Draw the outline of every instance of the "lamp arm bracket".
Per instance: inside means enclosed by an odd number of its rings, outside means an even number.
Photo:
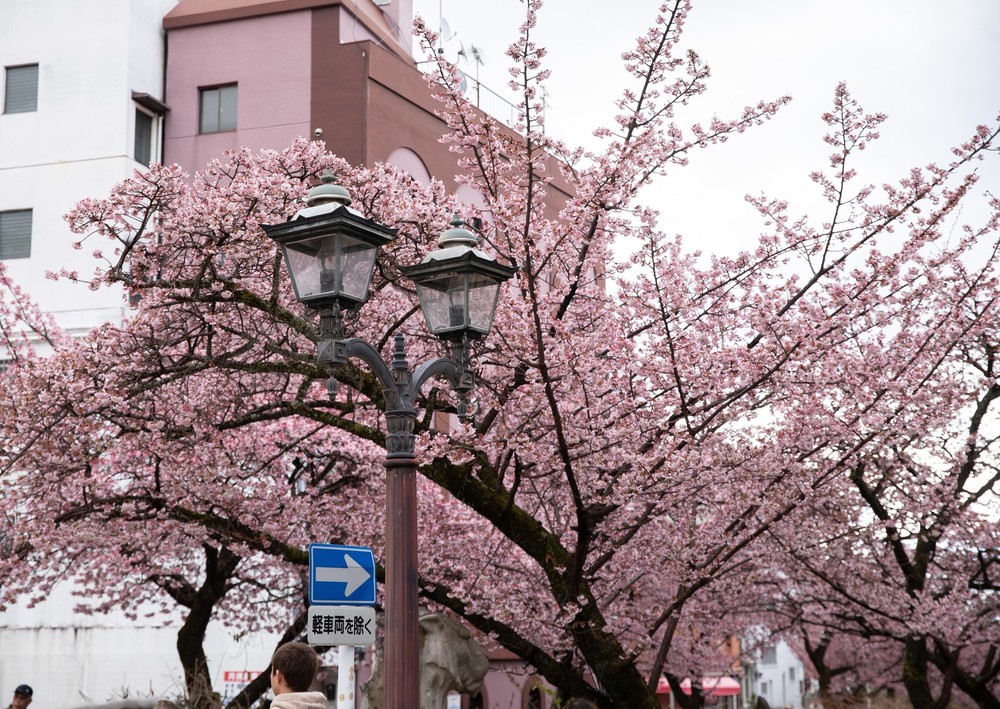
[[[444,376],[452,386],[458,388],[461,374],[460,369],[451,358],[443,357],[439,357],[424,363],[416,368],[413,375],[413,391],[414,395],[418,392],[426,381],[436,376]]]
[[[469,412],[468,400],[469,394],[475,385],[475,378],[469,364],[468,342],[464,342],[454,348],[451,357],[439,357],[423,363],[411,372],[405,354],[402,333],[396,333],[392,364],[387,364],[373,346],[361,338],[351,338],[331,342],[333,351],[327,355],[330,366],[345,365],[351,357],[360,359],[368,364],[382,386],[386,396],[386,416],[411,418],[409,425],[411,429],[416,415],[414,401],[422,386],[432,377],[441,376],[447,378],[459,397],[458,414],[463,421],[471,420],[473,413]]]
[[[468,368],[467,358],[462,358],[457,361],[454,356],[446,358],[437,358],[423,364],[414,371],[412,389],[414,397],[424,383],[433,376],[445,376],[458,396],[457,407],[457,413],[460,420],[466,422],[474,420],[475,412],[469,405],[469,395],[475,384],[475,378],[472,371]]]
[[[386,364],[377,350],[366,341],[360,338],[351,338],[335,341],[332,365],[346,365],[350,358],[357,358],[362,360],[370,367],[385,391],[395,390],[396,382],[390,369]]]

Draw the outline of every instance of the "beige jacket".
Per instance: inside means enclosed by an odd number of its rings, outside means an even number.
[[[327,706],[325,693],[319,692],[294,692],[276,695],[271,704],[271,709],[326,709]]]

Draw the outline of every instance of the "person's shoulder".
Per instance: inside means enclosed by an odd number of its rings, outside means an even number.
[[[323,692],[313,691],[307,691],[305,692],[293,692],[277,694],[271,704],[271,709],[301,709],[305,707],[321,707],[325,709],[326,705],[326,696]]]

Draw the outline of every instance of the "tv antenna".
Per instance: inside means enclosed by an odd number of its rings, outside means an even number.
[[[474,45],[470,45],[470,53],[475,64],[476,98],[476,106],[480,107],[480,92],[479,67],[484,64],[484,60],[481,50]]]
[[[443,46],[444,42],[449,41],[455,37],[456,33],[452,31],[449,24],[443,15],[443,0],[439,0],[439,39],[438,54],[443,55],[444,51]]]

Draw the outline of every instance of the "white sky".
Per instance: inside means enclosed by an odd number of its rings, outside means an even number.
[[[794,216],[808,211],[819,223],[826,219],[808,172],[826,167],[830,148],[820,140],[826,129],[819,116],[830,108],[835,86],[842,79],[867,111],[888,113],[881,140],[863,157],[874,170],[861,177],[877,184],[901,178],[910,167],[949,160],[948,148],[968,138],[978,123],[991,123],[1000,113],[1000,0],[696,0],[686,28],[684,46],[695,49],[714,70],[708,92],[677,118],[682,126],[713,116],[736,117],[745,106],[788,93],[794,98],[770,123],[693,156],[690,165],[655,184],[639,200],[660,210],[663,230],[684,233],[687,245],[709,251],[750,247],[761,228],[757,215],[742,199],[747,192],[788,199]],[[549,50],[547,132],[573,145],[592,145],[591,131],[609,122],[626,77],[620,56],[653,21],[659,1],[549,0],[539,11],[536,42]],[[509,96],[506,47],[514,40],[525,10],[521,0],[414,0],[414,11],[436,28],[442,13],[454,35],[444,46],[446,57],[455,62],[459,48],[478,47],[484,59],[478,75],[484,85]],[[1000,193],[1000,165],[984,168],[981,186]],[[476,66],[460,63],[461,68],[475,77]]]

